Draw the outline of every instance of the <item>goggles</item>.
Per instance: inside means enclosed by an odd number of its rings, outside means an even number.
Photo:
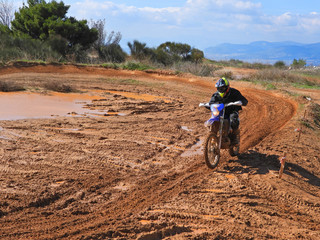
[[[223,86],[221,87],[217,87],[218,92],[223,93],[225,93],[227,91],[228,87],[227,86]]]

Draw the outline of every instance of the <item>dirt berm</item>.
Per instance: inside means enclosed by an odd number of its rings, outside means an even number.
[[[241,111],[241,153],[239,157],[230,157],[227,152],[223,154],[222,161],[216,170],[207,169],[202,156],[202,143],[207,132],[203,124],[211,115],[206,109],[197,107],[199,103],[208,101],[214,89],[213,78],[203,78],[186,75],[177,75],[159,71],[147,72],[118,70],[95,67],[83,67],[68,65],[13,66],[0,68],[0,81],[9,81],[28,86],[27,92],[49,95],[53,93],[41,88],[47,82],[64,84],[95,98],[84,106],[89,110],[97,110],[97,114],[80,114],[76,112],[48,118],[22,119],[0,121],[0,239],[204,239],[320,239],[320,185],[319,134],[316,130],[304,127],[298,143],[300,123],[307,105],[305,98],[292,98],[280,91],[266,91],[256,85],[238,81],[231,81],[231,86],[240,90],[250,103]],[[278,179],[279,159],[286,154],[287,163],[282,179]],[[307,111],[306,118],[311,117]]]

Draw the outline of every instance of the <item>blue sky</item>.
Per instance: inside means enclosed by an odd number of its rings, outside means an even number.
[[[320,42],[320,0],[200,0],[78,0],[65,0],[64,3],[71,6],[67,15],[75,17],[79,20],[84,19],[91,20],[106,19],[106,33],[113,31],[122,33],[121,45],[125,47],[129,41],[137,40],[145,43],[150,47],[155,47],[164,42],[171,41],[185,43],[202,50],[208,47],[223,43],[248,43],[261,40],[274,42],[281,41],[294,41],[304,43],[311,43]],[[23,1],[14,1],[17,7]]]

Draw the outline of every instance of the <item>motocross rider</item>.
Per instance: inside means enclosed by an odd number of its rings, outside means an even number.
[[[212,96],[208,104],[222,103],[227,104],[225,103],[237,102],[239,105],[233,105],[226,107],[225,112],[225,119],[229,119],[232,130],[229,136],[231,141],[231,145],[235,145],[239,144],[240,134],[239,126],[240,122],[239,117],[239,111],[242,110],[242,106],[247,106],[248,100],[241,94],[239,90],[230,87],[229,81],[224,77],[223,77],[216,82],[215,86],[218,90]]]

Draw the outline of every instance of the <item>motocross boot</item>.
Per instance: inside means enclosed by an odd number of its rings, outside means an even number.
[[[229,136],[231,141],[231,145],[234,146],[238,145],[240,142],[240,131],[238,127],[237,129],[233,129]]]

